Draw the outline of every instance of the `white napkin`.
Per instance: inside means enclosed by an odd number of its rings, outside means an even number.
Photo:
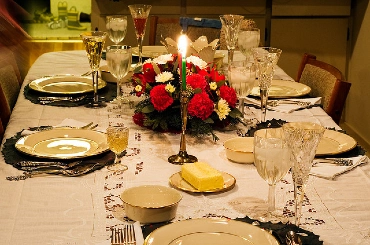
[[[267,106],[267,108],[272,110],[284,113],[290,113],[299,109],[305,108],[305,106],[301,106],[296,104],[286,104],[282,103],[277,106],[271,107],[273,106]],[[309,102],[313,105],[314,104],[320,104],[321,102],[321,97],[318,97],[314,98],[298,98],[286,99],[284,100],[289,100],[305,102]],[[259,100],[252,98],[247,97],[245,100],[245,103],[248,103],[253,104],[259,106],[261,105]]]
[[[327,163],[318,163],[314,166],[311,169],[310,175],[311,173],[311,175],[331,180],[335,179],[338,176],[342,174],[351,170],[357,166],[363,163],[369,162],[369,158],[366,156],[356,156],[358,157],[346,158],[344,159],[350,159],[353,161],[353,165],[349,166],[341,166],[333,164]]]
[[[65,126],[72,127],[81,127],[86,125],[90,122],[82,122],[74,119],[68,118],[66,118],[59,124],[52,127],[61,127]],[[29,135],[35,133],[39,131],[27,130],[29,129],[24,129],[21,134],[23,136]]]
[[[138,221],[134,223],[134,227],[136,240],[136,245],[143,245],[144,243],[144,239],[141,227],[140,222],[138,222]]]

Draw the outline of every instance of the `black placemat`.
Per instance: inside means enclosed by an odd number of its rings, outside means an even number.
[[[5,162],[12,165],[16,168],[20,167],[15,163],[22,161],[40,161],[40,158],[35,157],[24,154],[18,151],[15,147],[15,143],[22,137],[21,132],[19,132],[11,138],[6,139],[3,145],[2,152]],[[114,163],[115,156],[113,152],[110,151],[93,156],[85,158],[79,159],[83,162],[80,164],[95,162],[97,163],[91,171],[94,171],[103,167]],[[51,127],[49,126],[43,126],[39,127],[35,127],[29,129],[31,130],[41,130],[46,129]],[[59,162],[63,162],[67,163],[72,162],[77,160],[75,158],[70,160],[56,160]],[[55,159],[44,159],[43,157],[42,161],[46,161],[55,162]]]
[[[88,95],[83,99],[81,100],[76,102],[68,101],[57,101],[45,104],[46,105],[52,106],[67,107],[71,107],[82,106],[87,104],[92,101],[93,97],[93,93],[88,93],[84,94],[68,95],[68,97],[76,98],[81,96],[84,95]],[[32,103],[37,104],[41,104],[39,100],[38,99],[39,97],[48,96],[58,97],[59,96],[64,97],[67,95],[61,94],[62,95],[45,93],[37,91],[30,89],[29,85],[26,85],[24,89],[24,94],[25,98],[31,101]],[[106,86],[98,91],[98,94],[100,98],[107,102],[111,101],[116,97],[117,91],[117,87],[116,83],[111,83],[107,82],[107,86]]]
[[[272,235],[278,240],[281,245],[285,245],[286,241],[285,237],[288,231],[292,230],[293,231],[300,234],[305,234],[303,235],[299,235],[303,245],[322,245],[324,242],[319,240],[319,236],[311,232],[298,227],[292,224],[286,224],[280,223],[274,224],[270,222],[261,222],[250,218],[247,216],[243,218],[238,218],[234,220],[240,221],[251,224],[258,224],[258,228],[259,227],[266,230],[271,231]],[[168,224],[170,224],[173,222],[165,222],[161,223],[143,225],[142,228],[144,239],[152,232],[156,229]]]

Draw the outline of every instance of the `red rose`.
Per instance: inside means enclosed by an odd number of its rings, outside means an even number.
[[[144,122],[145,116],[143,113],[137,113],[133,115],[133,119],[134,123],[142,127],[144,126]]]
[[[155,71],[154,72],[153,64],[151,63],[144,63],[142,68],[143,72],[143,74],[147,82],[150,83],[155,82],[155,76],[157,75]]]
[[[150,98],[151,102],[156,110],[160,111],[164,111],[167,108],[172,104],[174,100],[173,99],[168,93],[165,89],[165,85],[163,84],[162,84],[154,87],[150,92]]]
[[[220,97],[227,101],[227,102],[231,108],[235,108],[237,100],[238,100],[236,93],[234,89],[225,85],[224,85],[220,87]]]
[[[200,118],[203,120],[207,119],[212,113],[214,110],[214,106],[213,102],[209,97],[207,93],[203,92],[202,93],[196,94],[193,97],[189,102],[188,107],[188,109],[189,115]]]
[[[213,68],[210,73],[211,80],[217,82],[222,81],[226,79],[224,74],[220,73],[215,69]]]
[[[203,76],[199,74],[191,74],[186,77],[186,83],[192,87],[193,89],[200,88],[204,92],[208,84],[204,76]]]

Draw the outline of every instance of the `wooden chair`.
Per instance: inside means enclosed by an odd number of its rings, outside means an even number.
[[[0,111],[1,127],[2,125],[4,132],[10,117],[11,111],[8,103],[2,88],[1,83],[0,86]]]
[[[4,135],[5,130],[3,126],[1,120],[0,123],[0,144],[2,140]]]
[[[165,17],[151,16],[150,19],[149,41],[149,45],[162,45],[159,40],[162,40],[162,36],[164,38],[169,37],[176,41],[180,35],[182,30],[182,29],[179,22],[179,18],[169,18]]]
[[[220,20],[218,19],[201,18],[185,17],[180,17],[180,24],[184,32],[186,33],[190,40],[194,41],[200,37],[201,36],[206,36],[209,43],[216,39],[220,39],[220,33],[222,25]]]
[[[339,124],[347,96],[351,87],[351,83],[344,81],[344,77],[342,73],[335,67],[322,61],[317,60],[316,56],[309,54],[305,53],[303,56],[299,69],[298,68],[297,82],[303,83],[311,87],[311,91],[309,95],[313,97],[322,97],[322,102],[323,108],[334,121]]]

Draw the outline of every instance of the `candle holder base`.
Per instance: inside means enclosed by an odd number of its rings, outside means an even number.
[[[168,158],[168,161],[173,164],[176,164],[181,165],[185,163],[193,163],[198,161],[198,160],[195,156],[191,155],[187,155],[189,154],[185,151],[178,151],[180,152],[176,155],[173,155]]]

